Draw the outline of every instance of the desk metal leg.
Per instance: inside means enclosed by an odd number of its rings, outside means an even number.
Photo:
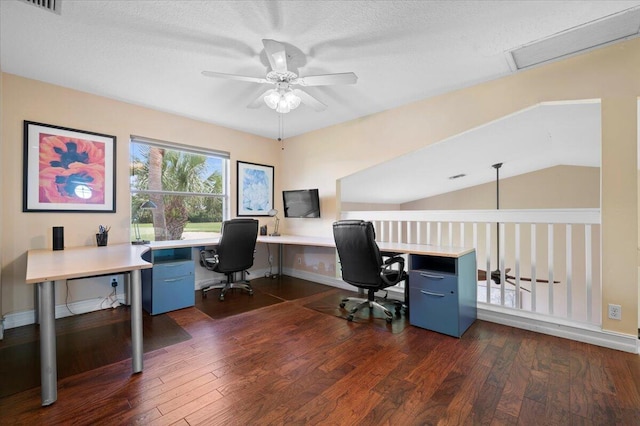
[[[40,313],[41,309],[40,305],[41,297],[40,292],[41,292],[40,288],[40,284],[35,286],[34,297],[34,323],[39,325],[40,323]]]
[[[132,363],[133,373],[137,373],[143,371],[143,335],[142,331],[143,327],[142,322],[141,283],[141,270],[134,270],[130,272],[130,278],[129,282],[131,297],[131,327],[132,349]]]
[[[279,260],[278,273],[281,278],[283,274],[283,244],[279,243],[281,244],[278,244],[278,252]]]
[[[43,406],[49,406],[57,400],[57,371],[56,348],[55,317],[55,302],[54,281],[46,281],[38,284],[40,292],[40,311],[39,315],[40,325],[41,386],[41,401]]]

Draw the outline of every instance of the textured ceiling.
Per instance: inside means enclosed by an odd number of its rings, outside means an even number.
[[[253,110],[245,107],[269,86],[204,77],[202,70],[264,78],[269,68],[261,39],[273,39],[286,44],[290,64],[303,76],[331,73],[354,72],[359,77],[356,85],[303,88],[329,107],[320,113],[304,105],[282,117],[285,138],[366,116],[425,98],[512,74],[504,52],[640,5],[640,0],[632,1],[478,1],[246,1],[62,0],[60,16],[18,0],[0,0],[0,66],[2,71],[207,122],[274,139],[280,136],[278,114],[265,106]],[[342,196],[349,201],[401,203],[494,180],[492,164],[503,161],[502,178],[560,164],[599,165],[599,104],[540,106],[343,179]],[[454,181],[446,178],[462,172],[468,176]],[[407,181],[427,182],[420,185],[406,185]],[[559,118],[574,124],[566,127]],[[440,161],[455,156],[457,161]],[[401,177],[397,183],[388,176]],[[387,176],[382,183],[377,176]]]
[[[620,11],[640,5],[640,1],[206,1],[82,1],[62,0],[61,15],[54,14],[17,0],[0,0],[0,65],[5,72],[112,98],[272,138],[278,137],[278,114],[265,106],[250,110],[245,106],[266,89],[260,84],[209,78],[200,75],[203,70],[264,77],[268,69],[261,39],[270,38],[286,43],[301,75],[353,72],[359,77],[356,85],[306,88],[309,93],[329,106],[326,111],[316,112],[304,105],[284,116],[284,136],[289,137],[375,113],[448,91],[506,75],[511,72],[504,55],[505,51]]]

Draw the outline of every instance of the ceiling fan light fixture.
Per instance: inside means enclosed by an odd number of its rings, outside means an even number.
[[[295,109],[299,106],[301,102],[301,98],[296,95],[290,90],[284,94],[284,98],[287,102],[289,105],[290,109]]]
[[[276,109],[277,108],[281,98],[280,94],[274,89],[270,89],[267,93],[263,98],[267,106],[272,109]]]
[[[301,105],[301,98],[292,92],[290,89],[286,91],[281,89],[279,90],[273,89],[266,92],[266,94],[263,98],[266,104],[269,108],[274,109],[279,113],[287,113]]]
[[[291,108],[289,104],[284,97],[281,97],[277,107],[276,110],[279,113],[286,113],[290,112]]]

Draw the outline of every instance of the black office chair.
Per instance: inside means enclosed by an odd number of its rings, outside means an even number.
[[[356,302],[359,304],[351,309],[347,319],[353,322],[354,314],[360,309],[365,307],[382,309],[388,323],[392,322],[393,314],[375,298],[375,292],[395,285],[400,282],[408,280],[408,276],[404,269],[404,258],[396,254],[388,253],[388,258],[384,261],[375,239],[375,232],[373,223],[359,220],[344,220],[333,223],[333,233],[342,271],[342,277],[344,281],[368,292],[367,299],[350,297],[341,300],[340,307],[344,308],[348,302]],[[396,315],[400,315],[403,303],[394,301]]]
[[[214,250],[200,250],[200,265],[212,271],[226,274],[226,281],[203,288],[203,298],[205,298],[208,291],[215,289],[222,289],[218,300],[223,301],[227,291],[232,288],[240,288],[248,291],[250,295],[254,293],[249,281],[244,279],[244,275],[253,264],[254,260],[255,248],[258,232],[258,221],[253,219],[235,219],[222,222],[221,237],[219,243]],[[235,281],[235,275],[238,271],[243,273],[241,281]]]

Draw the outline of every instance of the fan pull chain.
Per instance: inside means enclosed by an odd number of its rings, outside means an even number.
[[[278,139],[281,143],[281,150],[284,150],[284,119],[283,114],[278,114],[279,120],[279,124]]]

